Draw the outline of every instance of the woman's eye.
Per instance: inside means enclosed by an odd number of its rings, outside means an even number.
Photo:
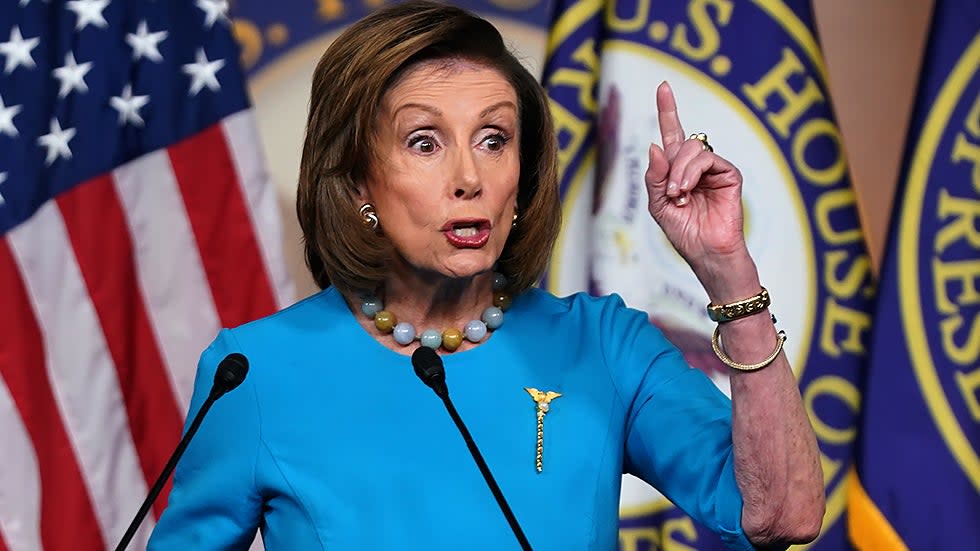
[[[422,153],[431,153],[435,151],[436,145],[433,139],[424,136],[420,136],[411,139],[409,143],[409,147],[413,148]]]
[[[502,150],[508,139],[501,135],[493,135],[487,137],[484,142],[488,150],[496,152]]]

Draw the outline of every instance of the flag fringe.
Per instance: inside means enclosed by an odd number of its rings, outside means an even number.
[[[847,528],[848,536],[853,545],[860,551],[908,551],[908,548],[884,515],[866,492],[854,468],[847,479]]]

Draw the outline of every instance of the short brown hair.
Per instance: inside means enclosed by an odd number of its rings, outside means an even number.
[[[515,89],[518,99],[521,162],[517,210],[519,218],[499,258],[497,270],[507,276],[511,293],[521,292],[536,283],[545,270],[560,224],[556,160],[556,142],[546,96],[540,85],[506,47],[500,34],[490,23],[459,8],[428,1],[413,1],[384,8],[353,24],[334,41],[320,59],[313,77],[311,99],[301,164],[296,210],[303,233],[307,265],[320,289],[332,284],[345,293],[373,292],[384,279],[392,248],[386,237],[365,229],[355,203],[356,187],[372,161],[374,127],[384,94],[408,68],[426,60],[466,59],[499,71]]]

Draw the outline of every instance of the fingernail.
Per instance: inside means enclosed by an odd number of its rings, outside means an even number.
[[[683,180],[680,186],[681,191],[687,191],[689,187],[689,180],[685,179],[686,180]]]
[[[675,181],[670,181],[668,184],[667,189],[667,193],[669,194],[676,193],[678,189],[678,185]]]
[[[676,206],[684,206],[687,204],[688,200],[688,196],[687,195],[683,195],[678,197],[677,197],[674,202]]]

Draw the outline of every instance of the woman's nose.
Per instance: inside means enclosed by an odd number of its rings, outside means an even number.
[[[479,196],[482,192],[482,187],[474,153],[470,151],[463,151],[458,156],[456,174],[454,180],[454,187],[453,194],[455,198],[474,198]]]

